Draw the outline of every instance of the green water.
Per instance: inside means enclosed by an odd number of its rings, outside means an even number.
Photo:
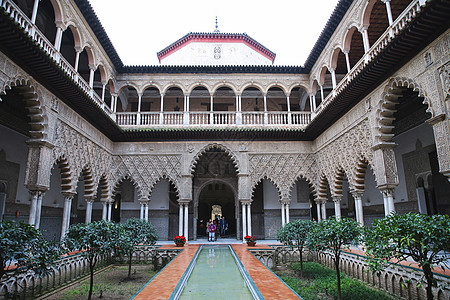
[[[238,268],[229,248],[225,246],[206,247],[201,250],[194,268],[179,299],[253,299],[253,298]]]

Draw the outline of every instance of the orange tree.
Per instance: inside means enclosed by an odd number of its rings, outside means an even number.
[[[5,221],[0,223],[0,280],[22,273],[31,270],[39,275],[44,275],[51,271],[54,261],[60,258],[61,251],[58,244],[50,241],[45,240],[40,231],[28,224],[20,222]]]
[[[120,234],[118,241],[118,246],[121,250],[121,252],[129,256],[129,260],[128,264],[129,268],[128,273],[128,278],[132,277],[131,276],[131,270],[132,256],[137,246],[141,244],[146,245],[154,245],[158,239],[158,236],[154,227],[151,223],[147,221],[134,218],[130,218],[124,223],[117,224],[121,227]]]
[[[311,232],[309,242],[309,247],[316,250],[329,253],[334,261],[337,279],[337,287],[338,299],[341,300],[340,262],[341,253],[352,244],[358,244],[361,238],[362,232],[362,228],[359,223],[349,218],[342,218],[336,221],[335,217],[331,217],[328,219],[318,222]]]
[[[284,227],[281,227],[277,234],[277,240],[286,245],[297,248],[299,252],[300,268],[300,276],[303,277],[303,251],[305,247],[309,237],[310,232],[316,223],[312,221],[308,220],[296,220],[286,224]]]
[[[92,296],[94,273],[94,269],[97,263],[102,256],[109,255],[117,248],[117,238],[123,234],[120,227],[111,222],[103,220],[86,224],[84,223],[75,224],[70,226],[63,242],[69,251],[80,251],[80,255],[86,258],[89,264],[90,274],[90,285],[88,297],[88,300],[90,300]]]
[[[389,260],[403,261],[410,258],[417,262],[424,272],[424,276],[427,283],[426,291],[428,300],[433,299],[432,286],[436,286],[436,281],[433,277],[433,266],[437,266],[444,267],[448,261],[448,255],[450,251],[450,217],[447,215],[434,215],[430,216],[416,213],[409,213],[402,215],[394,214],[382,219],[376,220],[371,228],[365,228],[365,234],[366,258],[372,270],[377,271],[387,266]]]

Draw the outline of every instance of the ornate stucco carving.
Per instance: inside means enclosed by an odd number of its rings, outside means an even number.
[[[162,155],[116,155],[112,157],[111,170],[112,179],[115,184],[119,183],[122,179],[128,177],[135,182],[138,188],[139,198],[144,198],[149,197],[153,187],[161,178],[168,178],[177,188],[181,175],[181,155]]]
[[[314,173],[314,155],[309,153],[301,153],[297,154],[291,153],[293,154],[249,154],[249,172],[251,189],[253,190],[257,184],[257,183],[266,178],[272,181],[279,191],[281,197],[284,199],[289,197],[291,189],[299,177],[302,177],[313,183]]]
[[[325,175],[328,180],[332,194],[336,193],[334,185],[338,171],[342,170],[347,176],[351,190],[355,188],[356,179],[355,175],[358,158],[362,156],[366,158],[369,164],[373,167],[373,154],[371,150],[370,132],[368,119],[365,119],[352,128],[341,135],[336,137],[325,146],[320,149],[317,153],[317,163],[319,172]]]

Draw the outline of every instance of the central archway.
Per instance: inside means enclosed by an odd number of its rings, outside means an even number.
[[[214,204],[216,209],[214,215],[220,216],[224,216],[229,228],[224,236],[231,237],[238,237],[239,207],[237,196],[238,185],[236,161],[231,153],[225,147],[218,145],[211,145],[201,151],[195,160],[196,162],[193,169],[193,189],[194,211],[194,239],[200,238],[206,236],[205,228],[208,220],[213,218],[212,209]]]
[[[209,219],[215,219],[218,221],[222,216],[225,218],[227,225],[227,229],[224,236],[220,235],[220,237],[236,237],[236,206],[235,193],[229,185],[223,181],[218,180],[214,180],[204,185],[198,197],[198,212],[197,237],[206,237],[205,226]]]

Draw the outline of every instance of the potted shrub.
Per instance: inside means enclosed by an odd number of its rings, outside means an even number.
[[[255,246],[256,244],[256,237],[254,236],[250,236],[248,235],[243,238],[246,240],[248,246]]]
[[[176,236],[174,239],[174,241],[177,247],[183,247],[186,242],[186,238],[183,236]]]

